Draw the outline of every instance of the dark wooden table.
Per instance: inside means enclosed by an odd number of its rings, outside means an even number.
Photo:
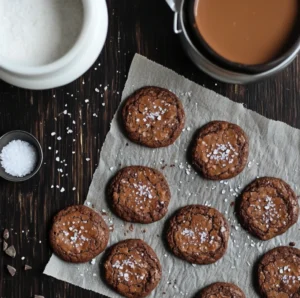
[[[34,91],[19,89],[0,81],[0,134],[16,129],[26,130],[34,134],[40,140],[44,153],[44,163],[38,175],[28,182],[14,184],[0,179],[0,233],[7,227],[12,232],[9,242],[16,247],[17,255],[13,260],[0,251],[0,298],[29,298],[37,294],[50,298],[102,297],[98,295],[43,275],[43,270],[51,255],[47,239],[47,235],[52,216],[59,210],[69,205],[83,203],[99,158],[99,152],[109,129],[110,123],[120,101],[120,97],[134,53],[139,53],[170,68],[192,80],[230,98],[267,117],[285,122],[292,126],[300,128],[300,61],[299,57],[284,71],[275,77],[263,82],[246,86],[229,85],[217,82],[198,70],[185,55],[176,36],[172,32],[173,15],[163,0],[108,0],[110,23],[107,41],[104,50],[92,68],[78,80],[64,87],[46,91]],[[18,269],[15,277],[11,277],[5,269],[8,264]],[[32,265],[33,270],[24,272],[24,264]],[[55,159],[56,155],[66,162],[60,165]],[[51,136],[52,131],[63,138],[59,142],[56,137]],[[67,127],[73,128],[73,134],[67,134]],[[101,98],[105,85],[109,85],[108,89]],[[56,186],[65,187],[65,192],[61,192]],[[63,115],[65,109],[72,115]],[[63,168],[63,174],[58,172],[57,168]],[[96,87],[100,89],[100,93],[95,92]],[[84,99],[89,99],[88,105]]]

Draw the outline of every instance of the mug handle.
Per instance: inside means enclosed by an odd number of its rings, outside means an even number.
[[[179,34],[182,33],[182,29],[179,29],[178,20],[179,12],[175,12],[174,15],[173,29],[175,34]]]

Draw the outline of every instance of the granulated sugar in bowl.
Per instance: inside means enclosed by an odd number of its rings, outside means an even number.
[[[106,0],[0,0],[0,79],[20,87],[39,90],[52,88],[64,85],[76,79],[89,69],[96,60],[102,49],[107,36],[108,20]]]
[[[81,0],[8,0],[0,0],[0,21],[1,19],[0,34],[1,38],[0,45],[0,56],[20,65],[34,66],[41,65],[45,65],[54,61],[61,57],[70,50],[75,43],[81,31],[83,19],[83,6]]]

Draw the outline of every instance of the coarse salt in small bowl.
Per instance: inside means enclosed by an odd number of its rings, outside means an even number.
[[[27,180],[33,177],[39,170],[42,164],[43,160],[43,154],[41,146],[37,139],[31,134],[27,132],[19,130],[15,130],[7,133],[3,135],[0,139],[0,177],[13,182],[22,182]],[[19,152],[22,147],[24,150],[23,154],[18,156],[18,150]],[[30,168],[30,163],[33,163],[31,170]],[[16,160],[12,160],[14,155],[15,155]],[[18,164],[14,161],[18,160],[20,162]],[[2,151],[4,147],[6,150]],[[11,166],[9,163],[11,160]],[[31,171],[28,173],[25,172]],[[23,173],[26,173],[24,176]]]

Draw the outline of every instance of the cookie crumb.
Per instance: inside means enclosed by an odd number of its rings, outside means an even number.
[[[13,245],[9,247],[5,250],[5,253],[9,256],[13,258],[15,258],[16,254],[16,251],[14,246]]]
[[[7,269],[8,271],[11,276],[15,276],[16,272],[16,269],[13,267],[9,265],[7,265]]]
[[[24,268],[25,271],[33,269],[32,268],[32,267],[28,265],[25,265]]]
[[[5,229],[3,233],[3,237],[6,241],[9,237],[9,233],[8,229]]]
[[[5,241],[3,241],[3,251],[5,251],[8,247],[8,243]]]

